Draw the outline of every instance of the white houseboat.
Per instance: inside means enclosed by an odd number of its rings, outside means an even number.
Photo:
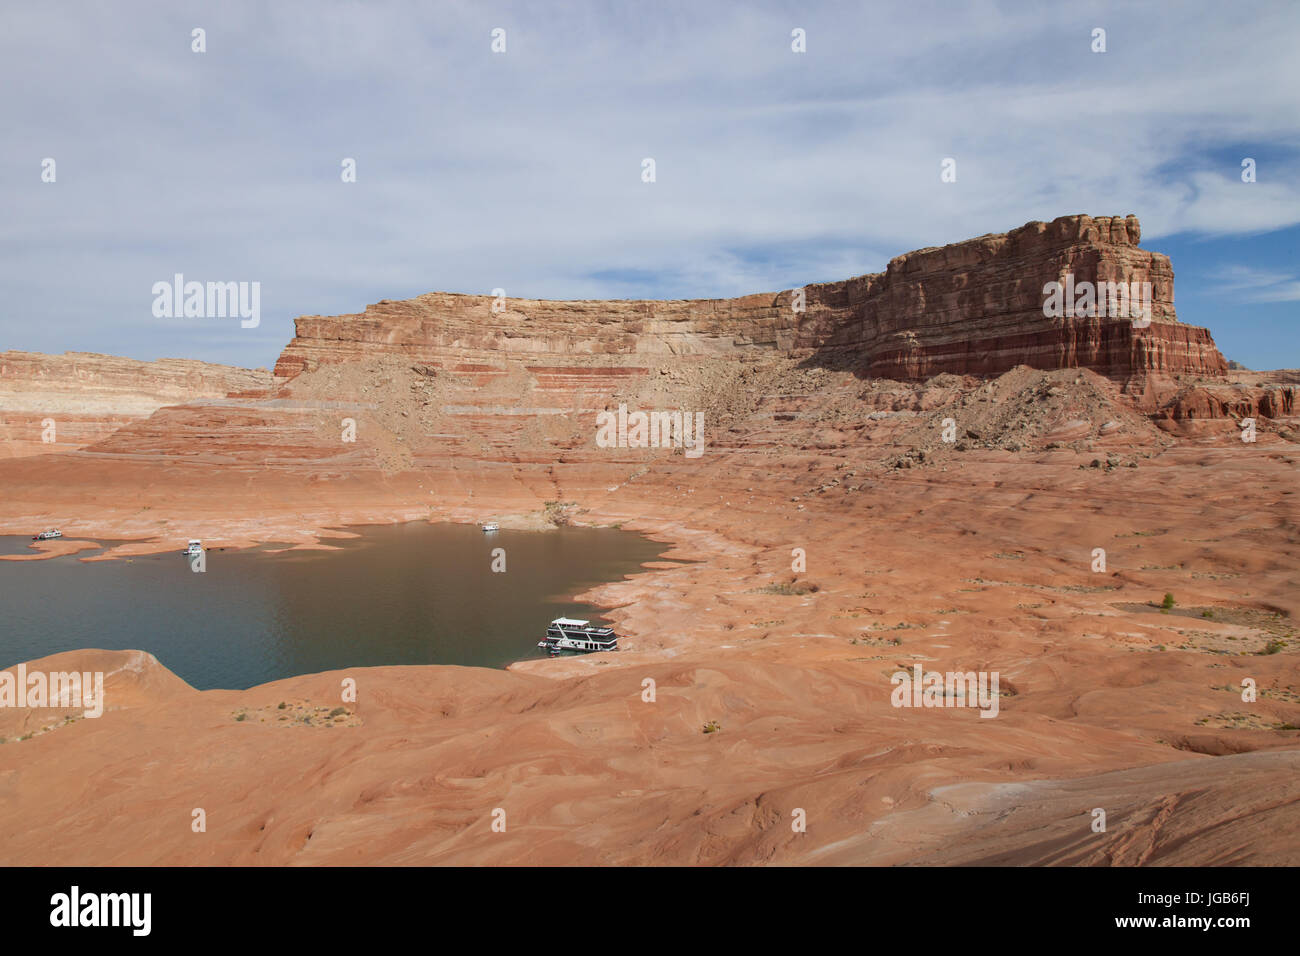
[[[500,530],[500,525],[496,522],[489,522],[481,526],[484,533],[490,532],[495,532]]]
[[[33,540],[47,540],[61,538],[62,534],[60,530],[55,529],[45,531],[33,536]]]
[[[204,554],[201,539],[189,539],[187,548],[183,553],[187,556],[196,556]]]
[[[603,626],[595,626],[584,620],[569,619],[561,617],[552,621],[547,630],[545,639],[539,642],[538,646],[555,654],[565,651],[585,653],[617,650],[617,638],[612,628]]]

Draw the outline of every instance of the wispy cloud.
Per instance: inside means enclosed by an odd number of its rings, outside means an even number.
[[[1241,265],[1230,265],[1216,271],[1211,277],[1214,281],[1210,294],[1238,296],[1248,302],[1269,303],[1300,301],[1300,277],[1293,273],[1282,272]]]

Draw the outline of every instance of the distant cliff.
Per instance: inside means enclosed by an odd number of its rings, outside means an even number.
[[[71,352],[55,355],[8,350],[0,355],[0,457],[9,457],[81,447],[101,439],[131,421],[146,417],[161,407],[244,392],[264,390],[271,384],[271,375],[264,369],[252,370],[183,359],[143,361],[93,353]],[[53,420],[52,442],[43,441],[46,420]]]

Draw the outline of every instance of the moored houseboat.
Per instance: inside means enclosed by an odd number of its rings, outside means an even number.
[[[587,653],[617,650],[617,638],[612,628],[605,626],[592,625],[588,621],[560,617],[552,621],[547,630],[546,637],[537,645],[555,655],[565,651],[580,653]]]

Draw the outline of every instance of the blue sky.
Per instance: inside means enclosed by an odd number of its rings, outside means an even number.
[[[359,3],[83,4],[49,0],[0,12],[0,284],[0,349],[99,351],[141,358],[184,357],[268,367],[292,334],[295,315],[359,312],[367,303],[437,290],[557,298],[698,298],[768,291],[882,270],[893,255],[1072,213],[1140,216],[1144,246],[1172,256],[1179,318],[1210,327],[1223,353],[1254,368],[1300,367],[1300,4],[982,3]],[[194,280],[261,282],[262,325],[244,330],[236,319],[155,319],[151,287],[179,272]],[[942,158],[957,159],[957,183],[939,182]],[[340,182],[342,158],[357,160],[357,183]],[[1257,182],[1241,183],[1241,158],[1257,160]],[[206,30],[207,53],[191,53],[192,28]],[[793,28],[806,30],[807,53],[790,52]],[[56,159],[57,182],[40,182],[43,158]],[[641,182],[642,158],[655,158],[657,182]],[[506,29],[506,53],[490,51],[493,28]],[[1090,51],[1095,27],[1106,29],[1107,52]]]

